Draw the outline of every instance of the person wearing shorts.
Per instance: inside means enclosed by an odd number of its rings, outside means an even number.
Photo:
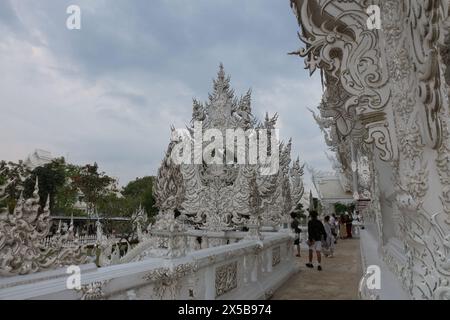
[[[333,232],[332,230],[331,219],[329,215],[328,215],[324,218],[323,225],[327,236],[325,241],[323,242],[324,252],[325,257],[330,257],[331,259],[334,255],[334,245],[335,245]]]
[[[317,252],[321,252],[322,250],[322,241],[313,241],[309,243],[309,251],[310,249],[313,253],[314,251]]]
[[[321,263],[321,259],[322,241],[327,239],[327,235],[322,222],[318,218],[318,213],[315,211],[310,211],[310,220],[308,223],[308,235],[309,257],[309,263],[305,264],[309,268],[315,268],[312,262],[314,250],[316,252],[318,267],[317,267],[319,271],[322,271]]]
[[[301,230],[299,226],[300,225],[295,212],[291,212],[291,216],[292,220],[291,227],[293,230],[295,234],[295,239],[294,244],[296,247],[297,253],[296,257],[301,257],[300,242],[300,238]]]

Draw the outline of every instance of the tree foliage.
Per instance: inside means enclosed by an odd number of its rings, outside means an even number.
[[[65,174],[65,179],[64,183],[57,188],[55,199],[55,205],[52,209],[51,212],[55,214],[68,216],[72,215],[77,216],[81,216],[87,213],[79,209],[75,208],[75,205],[79,199],[80,191],[77,187],[73,182],[73,177],[77,176],[79,172],[80,167],[70,164],[66,164],[64,172]]]
[[[50,202],[50,211],[52,215],[72,215],[76,216],[91,215],[94,219],[98,215],[104,217],[131,217],[141,205],[151,219],[156,214],[155,201],[152,193],[154,177],[149,176],[136,179],[130,182],[119,192],[117,186],[117,181],[100,170],[97,163],[80,166],[67,163],[64,158],[58,158],[49,163],[31,170],[26,167],[23,162],[16,163],[0,161],[0,186],[4,185],[9,182],[0,205],[7,207],[12,212],[22,192],[26,199],[32,196],[37,178],[41,205],[44,206],[48,198]],[[80,201],[86,203],[88,212],[76,208],[75,204]],[[118,225],[114,227],[120,231],[123,226]],[[124,227],[130,229],[130,225]]]
[[[24,189],[24,195],[26,198],[31,197],[35,188],[36,180],[38,181],[39,193],[41,207],[45,206],[47,199],[49,199],[50,205],[50,211],[54,211],[56,196],[59,188],[60,188],[65,184],[66,178],[66,164],[64,158],[59,158],[45,165],[38,167],[31,171],[30,176],[26,179]]]
[[[80,190],[83,195],[83,201],[87,204],[89,213],[91,214],[96,213],[98,204],[105,198],[117,191],[116,181],[114,178],[110,177],[103,172],[99,172],[97,162],[92,165],[88,164],[79,168],[78,172],[73,176],[71,177],[73,185]]]
[[[355,204],[346,205],[341,203],[336,203],[334,204],[335,212],[336,214],[340,215],[345,213],[346,212],[350,213],[353,212],[354,208],[355,208]]]
[[[150,176],[147,176],[142,178],[136,178],[136,180],[132,181],[126,186],[122,189],[122,194],[125,198],[134,200],[134,206],[142,205],[149,217],[155,216],[158,210],[154,207],[155,203],[155,200],[153,196],[153,189],[154,177]]]

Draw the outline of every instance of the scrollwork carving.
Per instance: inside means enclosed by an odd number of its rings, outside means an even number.
[[[153,290],[155,296],[161,300],[166,299],[176,299],[180,291],[182,286],[181,279],[194,273],[198,270],[198,266],[194,261],[189,263],[181,264],[174,267],[164,267],[153,270],[144,276],[144,280],[148,281],[155,282]]]
[[[101,300],[105,298],[106,296],[104,290],[104,286],[110,281],[98,281],[84,285],[82,285],[80,290],[77,291],[80,291],[82,295],[80,299],[83,300]]]
[[[237,279],[238,275],[238,261],[233,262],[222,266],[217,267],[216,271],[215,282],[216,294],[216,298],[221,296],[230,291],[238,287]]]
[[[272,266],[274,266],[278,265],[281,261],[281,246],[280,248],[279,246],[272,249]]]
[[[44,241],[49,234],[51,224],[50,219],[49,200],[44,208],[41,208],[40,203],[38,184],[36,180],[36,184],[32,198],[25,200],[22,195],[18,201],[11,215],[6,208],[0,208],[0,275],[4,276],[23,275],[74,264],[78,265],[88,261],[88,257],[83,247],[77,243],[77,239],[71,232],[65,235],[57,234],[50,243],[44,246]],[[73,240],[73,245],[67,247],[65,244],[69,237]],[[1,188],[5,191],[6,187]]]

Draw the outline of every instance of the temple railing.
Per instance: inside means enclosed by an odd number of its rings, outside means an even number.
[[[64,247],[74,246],[85,245],[95,245],[97,242],[97,236],[95,235],[82,235],[84,236],[79,236],[75,238],[72,240],[68,240],[64,241]],[[58,236],[48,236],[40,241],[41,245],[44,247],[50,247],[53,242],[58,241]]]
[[[266,299],[296,271],[293,255],[293,236],[285,232],[263,233],[263,240],[245,240],[220,246],[202,249],[187,253],[184,257],[168,259],[151,258],[141,261],[99,268],[92,264],[81,266],[80,288],[69,289],[67,283],[76,278],[77,274],[66,273],[67,268],[27,275],[0,279],[0,299],[119,299]]]

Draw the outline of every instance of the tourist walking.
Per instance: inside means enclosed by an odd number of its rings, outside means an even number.
[[[337,220],[336,215],[334,212],[330,217],[330,221],[329,221],[331,228],[331,232],[334,238],[334,244],[337,244],[338,232],[339,224]]]
[[[326,241],[327,237],[324,227],[321,221],[318,220],[318,213],[315,211],[310,211],[310,220],[308,223],[308,235],[309,257],[309,263],[305,264],[309,268],[314,268],[314,265],[312,263],[314,250],[316,253],[318,265],[318,270],[320,271],[322,270],[321,263],[321,259],[322,241]]]
[[[326,216],[324,219],[324,228],[327,236],[325,241],[324,242],[324,253],[326,257],[330,257],[330,258],[334,256],[334,245],[335,243],[334,238],[335,238],[332,232],[332,227],[334,223],[332,225],[330,216]]]
[[[351,216],[347,214],[346,215],[346,228],[347,238],[352,238],[352,220],[353,220]]]
[[[291,216],[293,220],[291,224],[291,228],[292,228],[295,234],[295,237],[294,244],[296,247],[297,253],[296,257],[301,257],[300,239],[301,231],[301,230],[299,226],[300,224],[298,220],[295,212],[291,212]]]
[[[345,216],[346,215],[341,215],[339,219],[339,235],[340,239],[345,239],[347,235],[346,223]]]

